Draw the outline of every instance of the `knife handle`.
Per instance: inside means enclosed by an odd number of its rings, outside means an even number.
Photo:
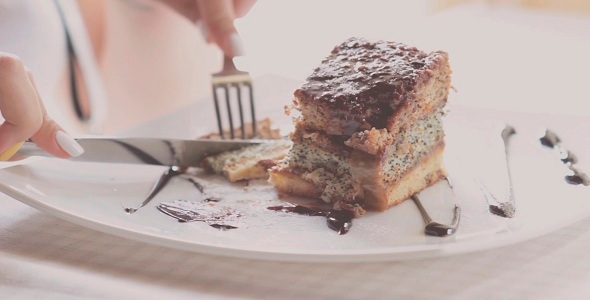
[[[54,156],[50,154],[36,145],[34,142],[25,141],[12,157],[10,160],[18,160],[34,156],[48,157],[52,157]]]
[[[8,160],[15,155],[16,152],[20,149],[23,144],[23,142],[20,142],[12,146],[2,153],[0,153],[0,161],[6,161]]]

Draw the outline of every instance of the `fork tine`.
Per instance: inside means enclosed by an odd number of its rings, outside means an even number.
[[[239,114],[241,126],[241,137],[242,139],[246,139],[246,134],[244,118],[243,111],[242,101],[241,92],[241,88],[239,83],[233,85],[236,89],[237,98],[239,110]]]
[[[248,92],[250,108],[253,136],[256,136],[257,131],[253,90],[251,79],[248,72],[240,71],[235,67],[232,57],[224,57],[223,69],[219,72],[212,75],[213,77],[212,83],[219,134],[222,139],[227,138],[222,125],[229,123],[229,138],[233,139],[237,136],[234,126],[234,122],[232,108],[233,101],[229,95],[233,93],[232,89],[236,89],[237,106],[240,120],[241,138],[244,139],[248,138],[246,124],[244,116],[244,98],[246,93],[242,92],[242,88],[248,87]],[[219,101],[223,101],[218,94],[218,89],[223,89],[223,94],[225,97],[225,103],[227,111],[227,122],[222,122],[221,110]]]
[[[253,136],[256,136],[257,132],[256,129],[256,125],[255,108],[254,104],[253,87],[251,83],[252,82],[245,82],[244,85],[248,87],[249,91],[250,103],[251,112],[252,128]]]
[[[221,118],[219,102],[217,94],[217,90],[218,86],[217,85],[213,85],[212,87],[216,114],[218,126],[219,133],[221,138],[225,140]]]
[[[224,91],[227,109],[228,118],[230,131],[230,135],[231,139],[235,138],[233,122],[233,117],[232,113],[231,104],[228,85],[223,85],[222,87]]]

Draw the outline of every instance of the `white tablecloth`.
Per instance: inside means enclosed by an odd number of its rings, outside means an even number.
[[[28,207],[3,195],[0,201],[0,293],[3,299],[76,299],[82,298],[113,299],[152,299],[245,298],[249,299],[272,298],[297,299],[309,298],[326,299],[586,299],[590,291],[590,257],[587,253],[590,242],[590,219],[537,239],[507,247],[483,252],[451,257],[415,261],[357,264],[286,263],[250,260],[211,256],[175,250],[123,239],[71,224]]]
[[[72,224],[38,211],[0,193],[0,299],[201,299],[244,299],[282,298],[287,299],[524,299],[587,299],[590,291],[590,219],[586,219],[548,235],[507,247],[457,256],[396,262],[352,264],[293,263],[251,260],[213,256],[176,250],[124,239]],[[200,116],[212,113],[210,104],[196,104],[191,109],[194,118],[179,119],[180,112],[124,133],[126,135],[141,135],[190,137],[204,130],[199,125]],[[268,105],[259,105],[259,115],[263,116],[266,111],[280,109],[289,99],[278,91],[293,90],[293,81],[264,77],[257,80],[257,99],[280,98]],[[466,94],[474,95],[474,89],[466,88]],[[475,82],[464,78],[458,82]],[[517,90],[518,95],[524,95],[526,91]],[[458,70],[460,80],[464,71]]]

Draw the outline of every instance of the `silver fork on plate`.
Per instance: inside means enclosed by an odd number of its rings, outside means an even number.
[[[248,72],[238,70],[235,65],[231,57],[225,56],[224,58],[223,67],[221,71],[212,75],[212,87],[218,127],[220,137],[223,139],[227,138],[226,133],[230,134],[229,135],[230,140],[236,138],[236,130],[234,127],[234,121],[232,111],[232,95],[231,95],[234,90],[239,113],[240,127],[239,132],[242,139],[247,138],[246,123],[244,117],[244,107],[243,103],[244,93],[242,93],[243,88],[248,88],[248,94],[251,117],[252,136],[256,136],[256,121],[252,82],[251,78]],[[227,115],[227,124],[229,124],[229,128],[228,132],[224,128],[221,109],[222,101],[226,107]],[[218,96],[220,91],[223,96]]]
[[[212,75],[212,84],[219,134],[222,139],[226,138],[226,133],[223,127],[223,123],[221,113],[220,97],[218,97],[218,91],[221,90],[225,98],[229,128],[228,133],[231,139],[236,138],[236,130],[234,126],[231,101],[231,90],[235,91],[239,114],[241,138],[246,140],[247,136],[246,125],[244,117],[244,106],[242,102],[243,97],[242,90],[244,87],[248,89],[248,94],[251,117],[252,138],[256,136],[256,123],[252,81],[248,72],[238,70],[235,66],[232,57],[224,57],[223,69],[219,72]],[[165,187],[172,177],[184,175],[186,168],[181,168],[177,166],[172,166],[158,179],[143,202],[138,207],[127,207],[123,206],[125,212],[131,214],[135,212],[146,205]],[[197,183],[188,178],[202,194],[203,191]]]

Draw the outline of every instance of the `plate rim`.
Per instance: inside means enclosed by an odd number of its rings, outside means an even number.
[[[492,250],[525,242],[552,233],[581,221],[590,215],[590,205],[578,211],[569,218],[562,218],[552,226],[534,229],[528,228],[524,230],[516,231],[504,230],[494,234],[475,239],[470,239],[457,243],[384,247],[372,250],[362,249],[362,253],[357,249],[343,250],[327,253],[321,251],[308,253],[267,251],[236,248],[194,243],[172,238],[168,238],[131,229],[124,228],[68,212],[42,200],[31,197],[26,193],[4,182],[0,182],[0,191],[13,198],[31,207],[65,221],[93,230],[121,238],[158,246],[201,254],[267,261],[313,263],[353,263],[399,261],[443,257]],[[25,165],[34,168],[29,162],[1,169],[0,173]]]

